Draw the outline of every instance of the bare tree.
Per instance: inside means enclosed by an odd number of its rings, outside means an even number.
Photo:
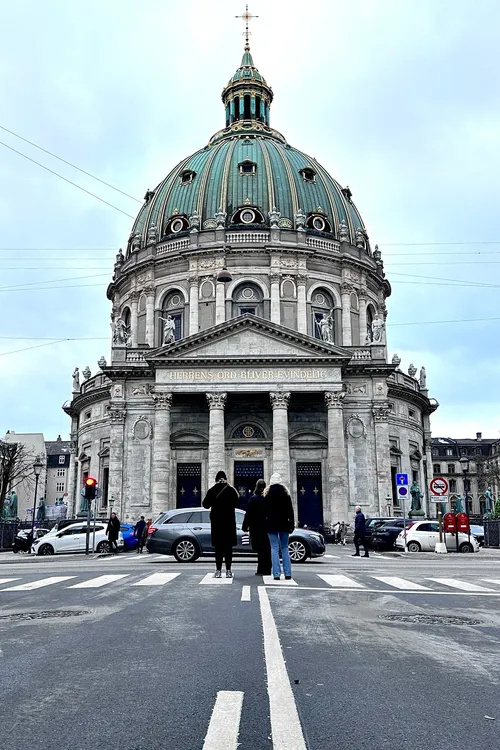
[[[0,518],[7,493],[23,482],[30,486],[34,483],[33,466],[35,459],[34,451],[22,443],[11,443],[0,440]]]

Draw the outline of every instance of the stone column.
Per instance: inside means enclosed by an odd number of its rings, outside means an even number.
[[[280,285],[281,275],[278,273],[270,273],[270,308],[271,322],[280,324],[281,320],[280,301]]]
[[[348,469],[343,414],[343,402],[346,394],[342,391],[334,391],[332,392],[325,392],[324,396],[328,411],[327,429],[328,441],[328,455],[327,460],[328,480],[327,484],[328,494],[328,508],[329,518],[325,518],[326,522],[348,521],[349,515],[349,498]]]
[[[351,346],[352,344],[351,326],[350,303],[350,295],[353,290],[350,285],[344,283],[341,287],[341,309],[342,331],[342,346]]]
[[[198,286],[198,276],[191,276],[188,278],[189,286],[189,306],[190,310],[189,329],[189,335],[192,335],[198,332],[199,326],[199,310],[198,297],[199,293]]]
[[[209,437],[208,460],[208,478],[207,485],[210,486],[214,483],[216,473],[220,470],[225,471],[225,435],[224,410],[227,398],[227,393],[207,393],[206,396],[209,407]]]
[[[152,515],[153,519],[162,512],[175,507],[174,493],[170,491],[170,412],[172,401],[172,394],[155,390],[152,395],[155,405],[155,413],[153,443],[152,482],[151,496],[152,500]],[[140,471],[142,467],[136,467],[135,470]]]
[[[296,276],[297,288],[297,329],[299,333],[307,334],[307,313],[306,290],[307,275],[303,274],[299,274]]]
[[[79,509],[77,505],[77,481],[78,465],[77,461],[78,441],[78,420],[74,416],[72,419],[70,435],[70,459],[68,483],[68,518],[74,518]]]
[[[279,472],[285,485],[290,489],[290,459],[288,429],[288,406],[291,394],[288,392],[270,392],[270,399],[273,411],[273,472]]]
[[[359,290],[358,294],[359,304],[359,335],[360,345],[363,346],[365,345],[367,334],[367,293],[363,290]]]
[[[120,519],[125,511],[123,497],[124,430],[126,411],[124,402],[117,404],[112,404],[109,412],[111,421],[110,432],[109,478],[108,499],[112,498],[114,502],[113,509],[117,514]]]
[[[146,296],[146,342],[152,349],[155,345],[154,316],[155,288],[151,286],[144,289]]]
[[[216,319],[215,321],[216,325],[225,322],[225,286],[223,282],[216,282]]]
[[[385,516],[386,497],[390,496],[392,500],[391,481],[390,450],[389,443],[389,431],[388,420],[390,412],[388,405],[384,403],[373,407],[373,412],[375,431],[375,451],[377,478],[378,502],[378,512],[380,516]]]
[[[424,508],[427,517],[432,517],[431,514],[436,511],[437,505],[432,504],[430,500],[429,483],[433,477],[432,439],[430,420],[430,414],[424,414],[423,417],[424,437],[425,465],[424,477],[425,481],[425,488],[420,488],[423,492],[425,501]]]
[[[133,347],[136,347],[138,342],[137,334],[138,320],[138,308],[139,292],[135,291],[130,293],[131,315],[130,321],[131,331],[131,343]]]

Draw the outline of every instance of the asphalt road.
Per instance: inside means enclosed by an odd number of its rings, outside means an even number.
[[[133,750],[321,750],[352,750],[425,747],[435,750],[497,747],[500,716],[500,556],[427,556],[351,558],[352,549],[332,547],[328,557],[293,568],[293,584],[266,582],[254,575],[255,563],[236,561],[234,582],[213,582],[213,563],[207,559],[187,566],[157,555],[121,555],[115,558],[86,560],[79,556],[29,559],[0,554],[0,746],[15,750],[30,748]]]

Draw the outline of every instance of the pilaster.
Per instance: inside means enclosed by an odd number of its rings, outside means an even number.
[[[324,394],[328,412],[327,417],[328,455],[327,459],[328,477],[327,481],[329,517],[324,520],[333,524],[338,521],[347,521],[349,513],[349,499],[348,472],[343,413],[343,403],[346,393],[342,391],[331,391]]]
[[[291,395],[290,392],[271,392],[270,397],[273,413],[273,473],[278,472],[281,476],[285,485],[290,488],[290,459],[288,429],[288,407]]]
[[[175,507],[174,494],[171,490],[170,466],[171,462],[170,439],[171,425],[170,412],[173,397],[171,393],[159,391],[155,389],[151,394],[155,407],[155,413],[153,443],[152,492],[152,510],[153,518],[163,512]]]
[[[209,408],[209,436],[208,459],[208,486],[211,486],[215,479],[216,473],[221,470],[225,472],[225,428],[224,411],[227,399],[227,393],[207,393],[206,396]]]

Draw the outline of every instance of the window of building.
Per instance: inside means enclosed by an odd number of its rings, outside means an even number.
[[[185,185],[186,184],[190,184],[193,180],[196,175],[195,171],[189,170],[184,170],[181,174],[180,178],[181,184]]]
[[[455,472],[455,464],[448,464],[447,467],[447,473],[450,474],[454,474]]]
[[[56,483],[56,491],[59,492],[64,492],[65,488],[65,483],[63,482],[60,482]]]
[[[453,456],[454,454],[453,449],[448,448],[447,450],[446,448],[446,456]]]
[[[432,448],[432,456],[438,456],[439,454],[439,449],[437,448]]]
[[[307,168],[302,169],[301,168],[300,173],[302,177],[305,182],[310,182],[315,183],[316,173],[312,168],[307,167]]]
[[[58,468],[57,472],[57,476],[65,476],[65,469],[63,468]]]
[[[170,328],[171,323],[168,319],[168,315],[173,323],[174,340],[177,341],[181,339],[183,335],[184,325],[184,310],[185,306],[184,299],[181,293],[177,291],[173,291],[166,296],[164,300],[163,307],[159,322],[159,346],[167,342],[165,338]]]
[[[333,343],[340,338],[338,315],[339,311],[334,309],[335,303],[331,294],[327,291],[323,289],[317,289],[312,296],[312,334],[315,338]]]
[[[239,173],[242,175],[255,175],[257,171],[257,164],[249,160],[245,160],[238,165],[239,169]]]
[[[415,419],[415,410],[411,409],[408,410],[408,415],[410,419]]]
[[[467,495],[465,506],[466,504],[466,511],[468,514],[472,514],[473,512],[473,502],[472,497],[468,496]]]
[[[433,472],[434,476],[439,476],[441,472],[441,465],[439,464],[433,464]]]
[[[65,457],[64,455],[60,455],[58,459],[59,464],[64,464],[65,462]]]
[[[457,491],[457,480],[455,479],[450,479],[449,482],[449,488],[450,492],[456,493]]]
[[[90,410],[84,413],[84,421],[89,421],[91,418],[91,412]]]
[[[235,317],[248,313],[262,317],[264,317],[263,298],[262,290],[256,284],[249,282],[245,282],[235,288],[233,295],[232,316]]]

